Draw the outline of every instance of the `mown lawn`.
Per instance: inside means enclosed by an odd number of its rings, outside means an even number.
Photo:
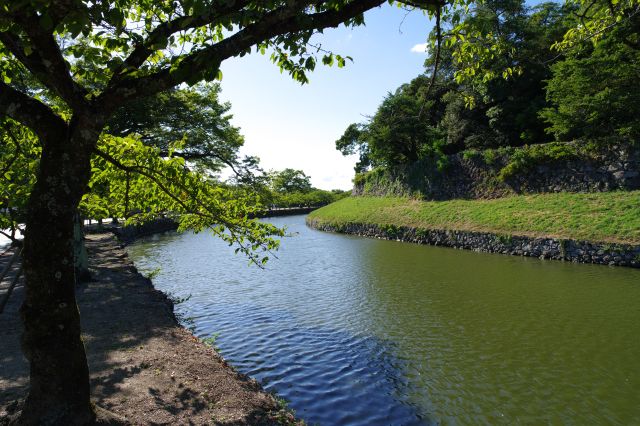
[[[576,194],[565,193],[518,196],[492,200],[419,201],[403,198],[381,197],[349,197],[312,212],[308,218],[329,224],[362,223],[416,227],[415,228],[478,231],[516,235],[541,236],[601,242],[640,244],[640,191]]]

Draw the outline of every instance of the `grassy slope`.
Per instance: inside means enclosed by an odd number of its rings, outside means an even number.
[[[416,201],[404,198],[350,197],[324,207],[310,214],[308,218],[331,224],[350,223],[363,223],[415,227],[425,229],[437,229],[479,231],[516,235],[543,236],[600,242],[640,244],[640,191],[581,194],[566,193],[517,196],[492,200],[458,200],[435,202]]]

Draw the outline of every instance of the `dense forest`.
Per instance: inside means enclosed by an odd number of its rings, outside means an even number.
[[[358,154],[359,158],[355,168],[357,173],[411,166],[437,165],[439,169],[446,167],[448,154],[494,150],[559,141],[601,141],[633,142],[640,136],[640,16],[634,13],[603,33],[571,41],[572,28],[579,27],[584,10],[571,3],[560,4],[548,2],[529,7],[521,0],[489,0],[474,5],[473,9],[440,32],[434,29],[430,36],[431,44],[425,64],[425,72],[386,96],[373,116],[364,122],[351,124],[336,143],[336,148],[346,155]],[[473,39],[472,47],[455,41]]]

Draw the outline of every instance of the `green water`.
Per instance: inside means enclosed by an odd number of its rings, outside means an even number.
[[[634,271],[485,255],[439,249],[424,250],[403,245],[385,246],[381,245],[370,250],[371,278],[376,288],[369,295],[385,316],[388,328],[382,335],[396,336],[400,349],[414,366],[409,377],[423,392],[415,392],[410,396],[418,405],[427,407],[440,418],[486,419],[489,423],[504,418],[532,422],[543,419],[560,423],[573,419],[578,423],[599,422],[640,423],[640,348],[640,275]]]
[[[226,357],[242,371],[257,377],[269,388],[280,392],[308,423],[363,425],[414,424],[640,424],[640,270],[503,256],[322,233],[305,227],[302,217],[273,219],[274,224],[287,225],[296,236],[286,239],[277,259],[264,271],[250,267],[222,243],[206,235],[168,235],[144,240],[129,249],[140,269],[162,267],[162,273],[154,281],[157,287],[180,296],[193,296],[178,308],[193,318],[197,335],[206,336],[220,332],[217,342]]]

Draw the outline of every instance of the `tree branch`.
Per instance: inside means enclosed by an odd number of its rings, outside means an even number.
[[[138,167],[125,165],[109,154],[97,148],[94,149],[95,154],[102,158],[109,163],[121,170],[130,173],[137,173],[146,177],[158,185],[158,186],[163,192],[188,211],[191,209],[178,197],[173,194],[156,176]]]
[[[402,0],[401,3],[419,9],[428,9],[433,6],[442,7],[446,6],[446,2],[442,0]]]
[[[22,152],[20,144],[18,140],[13,133],[7,123],[5,123],[4,129],[16,147],[16,151],[12,157],[7,163],[5,167],[0,170],[0,179],[7,172],[10,170],[13,165],[17,160]]]
[[[16,58],[26,66],[36,78],[60,97],[74,110],[87,106],[89,102],[86,98],[87,90],[74,81],[61,51],[51,31],[45,30],[41,25],[37,15],[30,15],[21,18],[16,21],[27,35],[33,46],[33,52],[27,56],[18,36],[9,32],[2,32],[0,39]]]
[[[9,234],[1,230],[0,231],[0,235],[2,235],[4,236],[11,241],[13,245],[18,245],[22,242],[20,240]]]
[[[257,44],[284,34],[339,26],[343,22],[359,15],[372,8],[382,4],[385,0],[355,0],[339,10],[329,10],[319,13],[302,15],[299,13],[312,3],[306,3],[296,4],[271,11],[258,21],[249,25],[231,36],[215,44],[184,56],[177,66],[173,69],[165,68],[147,76],[135,78],[124,78],[113,86],[109,87],[98,100],[100,106],[109,112],[126,100],[149,96],[185,82],[190,76],[199,75],[205,72],[218,69],[222,61],[228,58],[239,54]]]
[[[187,213],[212,221],[212,224],[206,226],[212,229],[213,224],[221,224],[229,231],[232,236],[235,243],[243,249],[243,250],[257,266],[262,267],[251,253],[250,246],[242,242],[242,238],[237,235],[238,231],[243,232],[242,227],[225,220],[222,216],[211,210],[210,207],[201,202],[196,195],[192,194],[189,188],[179,185],[180,189],[190,194],[192,199],[204,212],[195,210],[189,206],[179,197],[174,194],[162,183],[158,177],[154,175],[154,171],[142,166],[129,166],[125,165],[109,154],[95,147],[94,153],[106,161],[122,171],[139,174],[149,179],[157,185],[159,189],[181,206]],[[271,254],[273,254],[264,243],[260,243],[260,246]],[[167,178],[160,174],[163,178]]]
[[[47,105],[23,93],[0,81],[0,115],[4,115],[15,120],[32,129],[39,137],[43,138],[53,131],[64,131],[67,127],[67,123],[50,109]]]
[[[239,11],[249,3],[248,0],[233,0],[217,8],[214,8],[199,16],[182,16],[170,21],[162,23],[155,28],[148,36],[144,42],[136,46],[135,48],[118,68],[114,72],[110,85],[122,79],[124,73],[131,69],[137,69],[157,50],[151,47],[178,32],[184,31],[215,23],[230,13]]]
[[[187,161],[197,160],[212,159],[216,159],[232,169],[232,170],[237,176],[241,175],[235,170],[234,163],[223,156],[214,152],[174,152],[170,154],[169,151],[159,151],[159,156],[164,157],[178,157],[183,159]]]

